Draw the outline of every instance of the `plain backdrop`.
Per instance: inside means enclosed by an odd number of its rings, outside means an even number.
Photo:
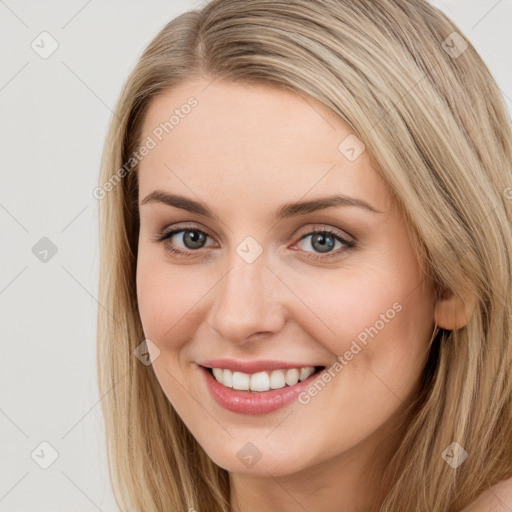
[[[100,400],[96,384],[96,327],[98,254],[97,233],[97,201],[91,193],[97,184],[100,158],[107,127],[120,89],[146,45],[166,23],[180,13],[204,5],[203,1],[64,0],[60,1],[0,0],[0,43],[1,165],[0,218],[2,232],[0,288],[1,323],[0,394],[0,510],[4,512],[73,512],[116,511],[107,471]],[[512,0],[440,0],[433,2],[451,17],[484,58],[512,110]]]

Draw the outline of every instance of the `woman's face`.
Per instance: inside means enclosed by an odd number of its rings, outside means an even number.
[[[162,389],[191,432],[215,463],[229,471],[257,475],[290,475],[318,464],[370,455],[398,423],[400,413],[417,391],[433,324],[433,295],[428,279],[420,270],[404,221],[371,156],[345,122],[315,100],[282,90],[223,82],[201,80],[184,84],[151,101],[140,141],[149,148],[140,165],[139,186],[140,229],[137,270],[137,291],[141,320],[153,360],[153,368]],[[307,377],[307,373],[289,369],[324,366],[326,370],[290,386],[298,376]],[[232,373],[215,370],[227,380],[222,385],[203,367],[232,368]],[[336,196],[347,198],[326,206],[321,201]],[[248,386],[263,390],[273,385],[272,391],[243,390]],[[161,242],[157,239],[173,230],[177,231]],[[248,361],[262,364],[243,366]]]

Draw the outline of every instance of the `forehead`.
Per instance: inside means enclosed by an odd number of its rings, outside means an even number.
[[[225,193],[233,190],[250,192],[247,198],[287,197],[294,200],[307,194],[311,196],[334,192],[358,194],[384,209],[388,196],[384,182],[376,170],[378,166],[366,149],[354,161],[346,151],[347,146],[355,146],[357,153],[362,147],[349,125],[318,101],[294,92],[262,85],[243,85],[230,82],[197,80],[182,84],[156,97],[150,104],[142,126],[141,141],[152,139],[155,145],[140,163],[139,186],[142,194],[157,188],[170,188],[216,194],[222,199]]]

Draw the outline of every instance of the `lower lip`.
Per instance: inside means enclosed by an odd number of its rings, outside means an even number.
[[[286,386],[283,388],[262,392],[253,392],[233,389],[220,384],[206,368],[198,365],[199,368],[205,377],[208,388],[215,401],[224,408],[235,413],[248,414],[263,414],[271,412],[286,406],[295,400],[301,392],[305,391],[312,383],[325,369],[312,375],[305,380],[300,382],[293,386]]]

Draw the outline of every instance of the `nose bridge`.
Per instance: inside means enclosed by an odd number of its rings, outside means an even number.
[[[246,338],[255,333],[270,333],[278,330],[282,327],[283,319],[282,311],[277,299],[275,276],[267,267],[267,262],[266,254],[259,249],[252,241],[248,240],[241,243],[233,252],[227,261],[228,270],[215,288],[216,289],[209,319],[210,326],[217,331],[224,338],[233,342],[242,343]]]

